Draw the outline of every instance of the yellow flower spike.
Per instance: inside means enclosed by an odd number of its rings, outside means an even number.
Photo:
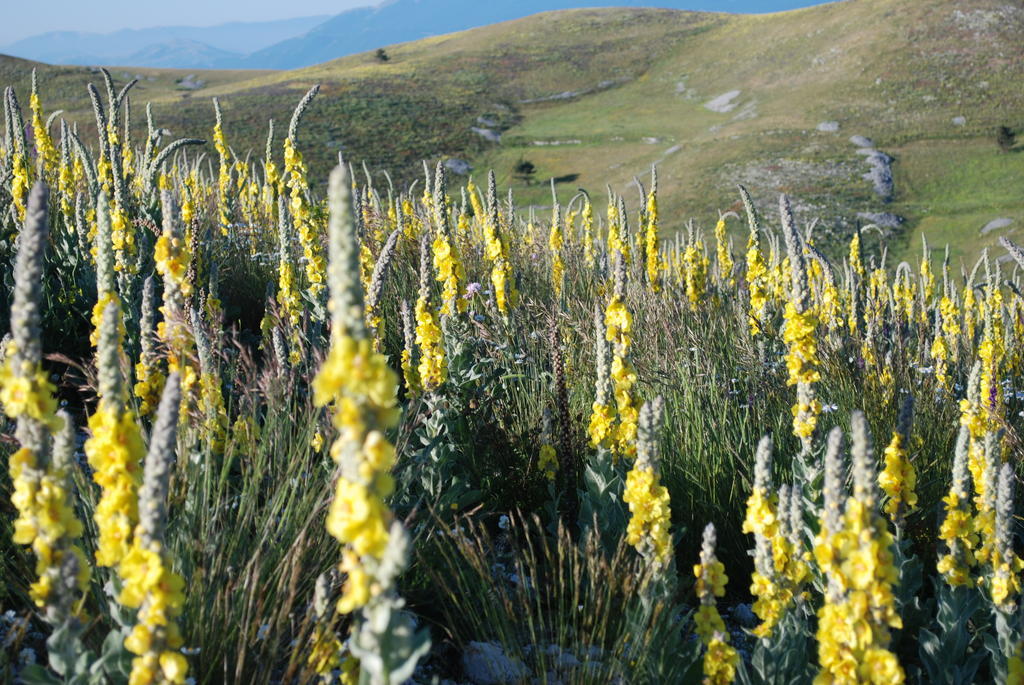
[[[358,278],[358,248],[353,223],[350,192],[346,170],[339,165],[331,175],[329,190],[330,215],[328,224],[330,267],[327,273],[330,288],[331,344],[328,356],[313,381],[314,405],[321,407],[329,405],[334,409],[333,423],[339,432],[330,453],[341,469],[326,520],[326,529],[343,547],[340,568],[346,578],[341,599],[335,608],[342,613],[354,613],[365,607],[387,612],[399,606],[393,579],[406,563],[404,557],[392,553],[408,544],[406,533],[383,501],[394,489],[390,473],[395,461],[394,449],[384,432],[397,424],[397,376],[383,355],[375,351],[364,320],[363,294]],[[326,623],[320,622],[310,660],[319,670],[342,662],[340,643]],[[353,634],[371,633],[380,645],[380,627],[366,620],[366,612],[354,616]],[[360,665],[347,663],[343,668],[350,679],[359,671]],[[385,572],[381,567],[386,552],[391,564]],[[371,674],[381,669],[364,663]],[[430,641],[421,641],[419,649],[424,651]],[[384,630],[390,629],[390,621],[385,621]]]
[[[18,514],[13,522],[13,543],[31,546],[36,559],[36,580],[29,585],[30,598],[52,625],[59,626],[69,618],[80,593],[87,587],[91,572],[87,559],[74,541],[82,535],[82,525],[75,516],[69,483],[69,473],[74,453],[74,428],[68,415],[56,413],[55,389],[42,366],[43,349],[40,337],[43,297],[44,258],[48,235],[48,190],[38,182],[29,196],[14,269],[13,300],[10,313],[11,335],[0,371],[0,403],[6,416],[17,421],[15,435],[21,446],[7,458],[12,489],[10,500]],[[67,576],[72,564],[75,568],[73,576]]]
[[[715,227],[714,232],[716,243],[716,261],[718,272],[719,285],[724,288],[726,285],[730,288],[734,287],[735,283],[733,276],[734,261],[731,253],[726,231],[726,223],[724,217],[720,217]]]
[[[907,456],[907,446],[910,440],[910,427],[912,419],[913,400],[911,395],[907,395],[899,418],[898,427],[884,453],[884,469],[879,473],[878,482],[879,486],[888,497],[888,501],[884,504],[884,511],[889,514],[897,525],[901,525],[905,513],[916,508],[918,498],[915,491],[917,478],[916,471]]]
[[[902,627],[901,617],[896,613],[893,587],[899,581],[892,550],[894,542],[885,521],[877,512],[878,499],[874,461],[866,419],[862,412],[854,412],[851,421],[854,492],[847,498],[842,516],[828,506],[838,498],[842,480],[841,461],[837,461],[841,436],[830,435],[826,463],[826,513],[814,551],[822,571],[829,580],[825,603],[818,612],[818,630],[819,682],[870,682],[903,683],[905,674],[889,648],[891,637],[890,629]],[[884,681],[871,680],[878,674],[884,675]]]
[[[149,684],[184,684],[188,669],[187,661],[179,650],[183,642],[176,620],[185,604],[184,579],[172,569],[172,558],[163,544],[166,526],[166,502],[171,463],[174,458],[181,393],[180,376],[172,373],[163,392],[151,435],[150,447],[146,457],[144,484],[139,493],[137,510],[142,513],[131,539],[131,547],[119,562],[118,573],[122,582],[119,600],[122,605],[138,609],[135,624],[124,642],[125,649],[137,656],[133,659],[128,683]]]
[[[725,585],[728,579],[724,572],[724,566],[715,558],[716,535],[713,524],[709,523],[704,530],[700,561],[693,569],[696,580],[695,588],[700,605],[695,614],[696,633],[704,646],[703,667],[704,683],[711,685],[727,685],[733,682],[739,662],[738,652],[729,643],[729,635],[716,607],[715,598],[724,595]]]
[[[652,185],[646,199],[646,223],[643,235],[643,245],[645,260],[645,270],[649,287],[655,293],[660,292],[661,288],[660,278],[661,274],[661,264],[659,250],[659,220],[657,198],[657,175],[656,168],[652,166]]]

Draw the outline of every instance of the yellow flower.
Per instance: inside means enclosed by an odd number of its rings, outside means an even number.
[[[657,563],[664,564],[668,561],[672,551],[671,540],[671,520],[670,497],[667,489],[661,484],[658,477],[651,468],[632,468],[627,475],[623,501],[628,505],[631,515],[627,528],[626,542],[642,551],[648,545],[653,551],[653,556]]]
[[[328,532],[344,544],[350,545],[355,552],[360,555],[368,554],[375,557],[381,557],[387,544],[388,534],[385,519],[386,508],[380,498],[374,494],[364,485],[339,478],[326,523]]]
[[[912,510],[916,508],[918,498],[915,491],[916,485],[916,471],[908,459],[902,436],[898,433],[894,433],[893,437],[884,452],[885,466],[883,470],[879,475],[879,485],[889,498],[884,507],[885,512],[894,516],[901,511],[904,506]]]
[[[138,520],[137,491],[141,483],[143,458],[145,451],[138,425],[132,413],[120,409],[113,400],[103,400],[88,422],[91,435],[85,442],[84,449],[89,463],[93,470],[93,479],[101,488],[100,499],[94,512],[99,534],[97,543],[96,560],[98,566],[117,566],[130,549],[132,532]]]
[[[591,447],[601,447],[610,448],[614,433],[615,411],[613,407],[595,401],[592,406],[592,412],[590,422],[588,426],[588,433]]]
[[[549,444],[543,444],[540,449],[538,466],[547,480],[552,481],[554,480],[557,472],[558,466],[557,456],[554,447]]]
[[[418,367],[419,379],[423,389],[428,392],[436,389],[444,382],[446,373],[446,363],[444,349],[441,343],[442,333],[437,323],[436,316],[430,307],[426,297],[421,296],[417,301],[415,308],[416,324],[416,342],[420,349],[420,357]]]

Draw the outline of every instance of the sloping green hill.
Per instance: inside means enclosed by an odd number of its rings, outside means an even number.
[[[730,15],[659,10],[605,9],[556,12],[386,48],[390,61],[380,62],[370,52],[291,72],[197,72],[208,81],[199,91],[176,92],[174,81],[185,74],[160,70],[116,70],[156,74],[135,99],[152,97],[158,123],[179,135],[209,136],[213,120],[209,96],[221,97],[229,141],[238,153],[262,150],[268,117],[283,127],[295,102],[313,82],[324,86],[303,123],[299,143],[316,174],[322,174],[341,151],[349,160],[388,170],[404,183],[419,175],[419,161],[448,157],[467,159],[480,175],[493,166],[501,182],[513,184],[521,202],[550,205],[549,178],[556,177],[565,200],[581,186],[600,199],[606,183],[621,193],[657,163],[664,225],[672,230],[692,216],[705,226],[721,211],[736,207],[735,182],[745,183],[770,215],[779,191],[793,194],[800,220],[819,219],[818,244],[838,250],[854,227],[894,213],[907,221],[881,232],[899,255],[918,251],[920,231],[968,256],[1006,232],[1017,234],[1024,228],[1024,153],[999,153],[993,134],[998,124],[1024,131],[1024,6],[1004,0],[849,0],[772,15]],[[883,201],[865,175],[882,156],[892,157],[892,201]],[[523,158],[538,168],[531,185],[512,177],[512,167]],[[43,88],[47,107],[64,106],[68,98],[62,85],[55,103],[48,84]],[[999,218],[1011,220],[1005,227],[981,233],[986,225]],[[854,135],[871,139],[872,149],[849,142]],[[60,71],[59,83],[74,80]]]

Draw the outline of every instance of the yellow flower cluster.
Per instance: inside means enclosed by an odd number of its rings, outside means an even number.
[[[687,246],[684,252],[682,260],[682,266],[684,273],[685,292],[691,310],[696,310],[699,304],[706,294],[707,282],[707,273],[709,261],[702,242],[697,238]]]
[[[817,426],[817,418],[821,411],[821,403],[813,397],[811,386],[820,380],[819,362],[815,334],[817,318],[812,310],[799,311],[795,302],[788,301],[784,309],[783,341],[788,347],[786,358],[788,373],[788,385],[798,385],[798,401],[793,406],[793,434],[805,441],[808,440]]]
[[[29,168],[25,152],[19,149],[13,152],[11,163],[12,174],[10,187],[11,191],[12,202],[17,212],[18,222],[24,222],[26,213],[26,200],[31,181]]]
[[[10,358],[15,354],[15,347],[13,342],[8,345],[7,352],[8,361],[0,369],[0,404],[7,416],[13,419],[27,417],[39,422],[54,432],[59,429],[60,423],[56,415],[57,402],[54,396],[55,388],[41,368],[15,369]]]
[[[158,270],[164,278],[173,280],[186,298],[192,294],[192,285],[186,277],[190,258],[189,250],[183,238],[175,237],[164,234],[157,239],[154,249],[154,258]]]
[[[436,277],[442,288],[440,315],[451,315],[455,313],[452,309],[453,302],[459,314],[465,312],[468,306],[468,301],[460,296],[460,286],[466,282],[466,278],[459,254],[454,244],[443,231],[438,231],[432,244],[433,262],[436,273]]]
[[[379,560],[386,548],[391,515],[384,501],[394,488],[390,470],[394,462],[394,449],[382,431],[394,426],[398,418],[396,405],[397,377],[389,367],[384,356],[373,351],[372,341],[366,338],[358,340],[343,332],[334,336],[329,354],[314,382],[314,401],[320,407],[332,402],[336,408],[333,421],[340,435],[331,447],[332,457],[346,469],[338,480],[326,523],[328,532],[346,547],[341,566],[347,577],[337,609],[342,613],[349,613],[369,603],[375,587],[360,557],[368,557]]]
[[[215,454],[222,454],[224,450],[229,420],[228,419],[221,390],[219,376],[212,373],[201,373],[199,377],[199,388],[200,406],[204,413],[203,429],[204,434],[210,442],[211,451]]]
[[[544,475],[547,480],[554,481],[557,474],[558,464],[556,450],[552,445],[546,443],[541,445],[539,452],[538,467]]]
[[[218,120],[215,125],[213,135],[214,145],[219,157],[218,174],[218,211],[221,236],[228,236],[228,227],[231,222],[229,203],[229,199],[231,195],[231,172],[230,153],[227,146],[223,128],[218,115]]]
[[[30,585],[30,597],[39,608],[48,604],[65,560],[65,555],[71,554],[77,558],[77,588],[84,593],[91,577],[91,568],[81,548],[70,542],[82,536],[82,525],[75,515],[66,486],[67,475],[50,465],[44,469],[38,462],[37,454],[23,446],[9,457],[9,474],[12,485],[11,502],[19,513],[13,524],[12,540],[16,544],[31,545],[36,557],[36,581]]]
[[[493,264],[490,277],[494,290],[495,298],[499,311],[502,315],[507,315],[511,306],[515,305],[516,295],[514,284],[510,282],[512,277],[512,269],[508,253],[508,247],[504,237],[500,235],[499,230],[492,218],[484,218],[485,256]]]
[[[96,562],[98,566],[116,567],[129,552],[134,528],[138,521],[137,494],[142,475],[142,461],[145,451],[138,425],[132,413],[121,408],[117,400],[110,398],[102,400],[98,409],[88,420],[91,435],[85,442],[84,449],[96,483],[101,487],[102,493],[94,513],[98,531]]]
[[[748,318],[751,334],[757,335],[765,332],[763,327],[765,323],[768,294],[767,283],[768,270],[761,251],[757,234],[752,232],[748,241],[746,257],[746,280],[749,293],[750,309]]]
[[[285,162],[283,178],[285,186],[289,191],[291,214],[297,231],[305,262],[305,271],[309,285],[309,292],[315,299],[324,290],[326,263],[316,240],[316,229],[307,195],[306,167],[301,155],[290,138],[284,140],[284,158]]]
[[[58,167],[58,154],[51,137],[44,123],[41,103],[38,93],[33,92],[30,96],[30,108],[32,112],[32,123],[33,135],[37,154],[41,159],[45,173],[49,174]]]
[[[552,282],[556,298],[560,296],[562,291],[564,280],[564,264],[561,253],[564,240],[561,225],[561,220],[557,203],[553,210],[552,220],[548,238],[548,245],[551,255]]]
[[[905,443],[906,438],[898,432],[894,432],[892,439],[884,451],[884,468],[879,475],[879,486],[889,498],[882,509],[891,516],[900,517],[905,509],[912,510],[916,508],[918,499],[915,489],[917,480],[916,471],[907,456],[907,451]]]
[[[111,239],[116,259],[115,270],[131,273],[135,270],[134,260],[130,259],[136,253],[136,243],[134,226],[121,204],[115,201],[110,210],[111,232]]]
[[[883,519],[875,512],[871,501],[854,496],[847,500],[843,529],[815,546],[814,554],[822,571],[838,587],[839,597],[826,596],[826,602],[818,612],[819,623],[817,635],[819,660],[822,670],[816,682],[855,683],[902,683],[905,675],[896,657],[888,648],[891,637],[889,629],[902,627],[902,620],[895,610],[892,589],[898,580],[898,574],[893,564],[892,538]]]
[[[974,529],[974,521],[969,510],[969,501],[953,488],[943,499],[945,506],[945,518],[940,528],[939,538],[946,542],[949,551],[938,560],[937,569],[951,586],[973,586],[974,582],[970,572],[971,567],[976,563],[972,552],[978,542],[978,537]]]
[[[667,563],[672,552],[671,537],[671,518],[670,497],[667,489],[660,482],[660,478],[651,467],[644,468],[638,466],[631,469],[627,474],[623,500],[628,505],[631,515],[627,528],[626,541],[642,552],[647,549],[651,550],[654,562],[662,565]]]
[[[716,242],[716,257],[719,279],[724,283],[731,287],[734,285],[733,273],[734,263],[732,255],[729,248],[729,244],[726,232],[726,224],[724,216],[717,221],[714,231]]]
[[[700,603],[694,617],[697,635],[705,648],[702,665],[705,685],[727,685],[733,682],[739,662],[739,654],[729,643],[729,636],[715,604],[715,598],[723,596],[728,579],[725,573],[724,566],[714,555],[714,528],[709,524],[705,531],[700,563],[693,568],[696,579],[695,589]]]
[[[594,240],[595,242],[593,208],[588,197],[586,197],[584,203],[582,214],[583,244],[583,255],[585,263],[588,267],[593,267],[595,263],[595,255]]]
[[[591,447],[603,447],[608,449],[612,447],[615,431],[615,407],[596,401],[592,405],[591,417],[588,426],[588,434]]]
[[[644,245],[645,267],[648,283],[652,291],[656,293],[661,291],[660,276],[662,266],[659,253],[659,222],[657,198],[657,184],[655,175],[653,185],[647,196],[646,213],[646,223],[644,237]]]
[[[606,340],[612,343],[613,355],[611,367],[611,375],[618,419],[615,429],[614,444],[614,453],[617,457],[622,456],[632,457],[636,451],[635,443],[639,413],[638,403],[634,397],[633,389],[637,381],[637,376],[629,357],[629,352],[632,342],[633,317],[619,295],[614,295],[605,311],[606,331]]]
[[[123,644],[126,649],[137,656],[132,661],[132,668],[129,678],[129,685],[169,684],[180,685],[184,683],[188,670],[187,661],[179,650],[183,643],[179,627],[174,619],[181,613],[185,598],[183,593],[184,583],[182,577],[171,569],[167,555],[161,544],[155,541],[144,543],[141,535],[136,535],[132,547],[120,563],[119,570],[123,585],[118,601],[126,607],[138,609],[137,622]]]
[[[435,390],[444,382],[446,374],[446,362],[444,349],[442,343],[442,332],[437,322],[437,318],[428,301],[427,296],[421,295],[418,299],[415,307],[416,325],[416,343],[419,349],[418,375],[422,390],[429,392]]]
[[[149,416],[156,409],[166,378],[159,368],[148,364],[144,360],[140,360],[135,367],[137,380],[132,390],[139,401],[139,417]]]

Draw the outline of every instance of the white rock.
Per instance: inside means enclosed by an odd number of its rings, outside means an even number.
[[[839,122],[835,121],[826,121],[819,123],[816,127],[818,131],[825,132],[834,132],[838,131],[840,127]]]
[[[500,143],[501,139],[501,134],[491,129],[476,127],[471,127],[471,130],[485,139],[491,142]]]
[[[455,174],[464,175],[469,174],[473,167],[465,160],[457,158],[451,158],[444,161],[444,167]]]
[[[462,664],[465,676],[476,685],[503,685],[519,682],[530,676],[530,671],[520,660],[506,656],[500,645],[492,642],[470,642],[462,656]]]
[[[957,116],[952,118],[952,123],[956,126],[964,126],[966,123],[966,118],[963,116]]]
[[[885,228],[897,228],[905,222],[904,218],[893,213],[886,212],[882,213],[872,212],[860,212],[856,214],[858,218],[863,219],[880,227]]]
[[[871,148],[875,146],[872,140],[863,136],[859,135],[854,135],[849,138],[851,143],[858,147],[867,148]]]
[[[740,94],[741,90],[733,90],[720,95],[704,104],[704,107],[712,111],[720,113],[724,113],[734,110],[738,104],[735,100]]]
[[[1013,219],[1002,217],[1001,218],[997,218],[990,221],[981,229],[980,233],[984,235],[994,230],[1004,228],[1013,223]]]

